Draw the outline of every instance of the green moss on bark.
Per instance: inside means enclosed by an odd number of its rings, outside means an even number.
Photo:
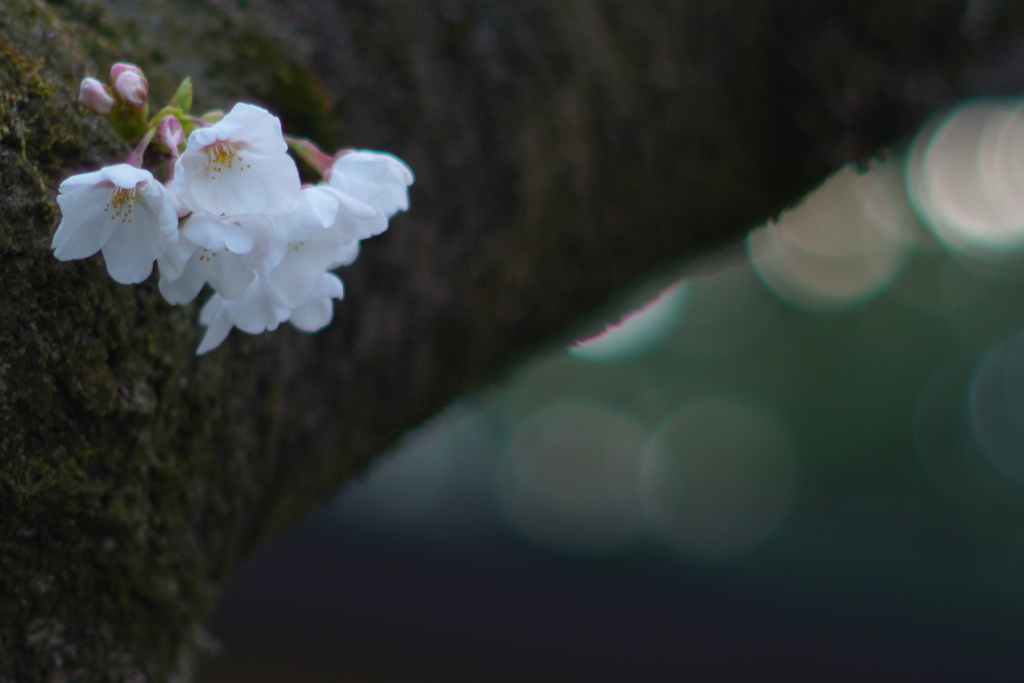
[[[101,118],[89,114],[76,105],[78,80],[87,73],[102,73],[116,54],[75,20],[84,16],[94,21],[102,12],[68,4],[53,9],[28,1],[7,3],[0,29],[0,259],[0,596],[0,680],[166,680],[188,670],[199,625],[212,603],[214,586],[240,538],[248,538],[239,509],[252,504],[255,487],[242,454],[251,449],[255,417],[244,416],[240,398],[253,389],[239,368],[193,357],[198,337],[194,307],[174,308],[162,301],[152,281],[141,287],[120,286],[107,278],[101,258],[60,264],[48,249],[58,215],[53,196],[62,177],[123,158],[127,150]]]

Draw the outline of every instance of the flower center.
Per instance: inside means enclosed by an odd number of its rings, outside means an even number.
[[[205,148],[207,156],[206,171],[213,174],[222,173],[225,168],[231,169],[236,168],[240,171],[251,167],[231,144],[224,142],[218,142]]]
[[[132,223],[132,216],[133,206],[136,195],[136,188],[128,189],[120,188],[116,188],[109,202],[105,205],[104,210],[106,213],[110,213],[110,220],[120,219],[122,223]]]

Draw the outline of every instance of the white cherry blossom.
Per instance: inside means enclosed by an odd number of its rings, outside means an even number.
[[[388,218],[398,212],[407,210],[409,206],[408,187],[415,180],[412,171],[405,163],[390,154],[361,150],[342,154],[334,161],[328,180],[329,186],[358,201],[370,205]]]
[[[330,271],[319,274],[315,285],[309,292],[305,300],[293,308],[275,305],[273,298],[258,277],[247,287],[242,299],[229,300],[216,293],[204,305],[200,313],[200,322],[208,329],[195,353],[202,355],[219,346],[234,327],[251,334],[274,330],[280,324],[287,321],[300,330],[307,332],[315,332],[328,325],[333,318],[333,301],[344,297],[344,287],[339,277]]]
[[[182,234],[178,243],[165,250],[158,260],[160,271],[159,290],[169,303],[178,305],[190,303],[208,282],[217,292],[230,299],[237,299],[242,297],[246,288],[256,275],[250,256],[224,250],[213,251],[197,245]]]
[[[166,247],[177,240],[177,217],[173,196],[148,171],[125,164],[118,164],[95,171],[70,177],[60,185],[57,201],[63,216],[52,242],[55,256],[61,260],[84,259],[102,250],[108,272],[113,279],[123,285],[143,282],[152,271],[153,263]]]
[[[173,184],[183,202],[194,212],[222,216],[259,213],[274,214],[288,210],[298,197],[301,187],[295,161],[288,155],[279,120],[264,109],[240,102],[219,122],[191,133],[185,150],[175,163]]]
[[[333,214],[318,211],[306,202],[297,202],[290,211],[275,215],[253,214],[218,216],[202,213],[192,214],[182,223],[180,244],[169,250],[159,261],[161,268],[161,290],[170,303],[188,303],[207,282],[226,299],[238,299],[257,272],[267,274],[280,264],[288,253],[290,234],[310,237],[324,230],[326,222],[334,218]]]
[[[352,263],[359,254],[361,241],[386,231],[390,216],[408,209],[413,173],[405,163],[389,154],[353,149],[331,158],[311,142],[283,136],[280,121],[263,108],[241,102],[228,111],[191,115],[192,89],[187,78],[157,117],[149,121],[148,82],[139,66],[121,62],[111,67],[109,85],[88,77],[82,82],[79,101],[97,113],[119,113],[110,119],[135,146],[126,162],[68,178],[61,184],[57,201],[63,216],[51,242],[56,258],[63,260],[85,258],[102,251],[110,277],[121,283],[142,283],[158,262],[160,292],[170,304],[188,304],[208,285],[213,292],[200,311],[200,323],[207,328],[196,354],[204,354],[220,345],[235,326],[250,335],[273,330],[286,321],[301,331],[315,332],[332,322],[335,301],[344,297],[343,281],[331,270]],[[302,187],[288,144],[326,178],[320,185]],[[166,185],[140,166],[164,153],[173,161]],[[184,146],[181,137],[191,131]]]
[[[346,239],[337,232],[327,229],[323,229],[305,241],[290,244],[285,256],[278,265],[264,274],[262,278],[268,294],[276,305],[292,309],[301,305],[312,293],[326,271],[353,262],[359,252],[359,242]]]

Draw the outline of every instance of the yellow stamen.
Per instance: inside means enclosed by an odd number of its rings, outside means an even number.
[[[218,142],[205,148],[207,155],[207,161],[205,169],[209,172],[218,173],[223,172],[224,168],[235,168],[236,161],[238,170],[243,170],[249,167],[247,164],[243,165],[244,159],[231,144],[224,142]]]
[[[122,223],[132,223],[132,217],[133,205],[136,195],[136,188],[128,189],[120,188],[116,188],[110,200],[105,206],[104,211],[111,213],[110,217],[111,221],[120,218]]]

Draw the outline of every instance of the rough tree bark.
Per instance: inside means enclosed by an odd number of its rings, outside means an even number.
[[[1022,22],[1022,9],[1008,0],[687,1],[545,0],[139,0],[0,0],[0,681],[184,681],[190,677],[204,621],[226,576],[256,545],[303,514],[397,438],[464,392],[475,390],[545,343],[565,342],[564,330],[626,287],[732,241],[797,198],[830,170],[909,135],[929,110],[962,94],[965,69]],[[310,135],[328,147],[352,146],[393,151],[417,172],[410,214],[399,216],[344,275],[348,291],[330,328],[312,337],[287,329],[253,338],[234,332],[220,350],[196,359],[196,308],[166,306],[154,286],[121,287],[108,278],[99,258],[60,264],[47,249],[56,222],[55,187],[64,176],[122,158],[126,151],[104,122],[75,105],[77,81],[125,58],[143,65],[159,100],[187,73],[195,77],[200,106],[254,100],[281,114],[290,133]]]

